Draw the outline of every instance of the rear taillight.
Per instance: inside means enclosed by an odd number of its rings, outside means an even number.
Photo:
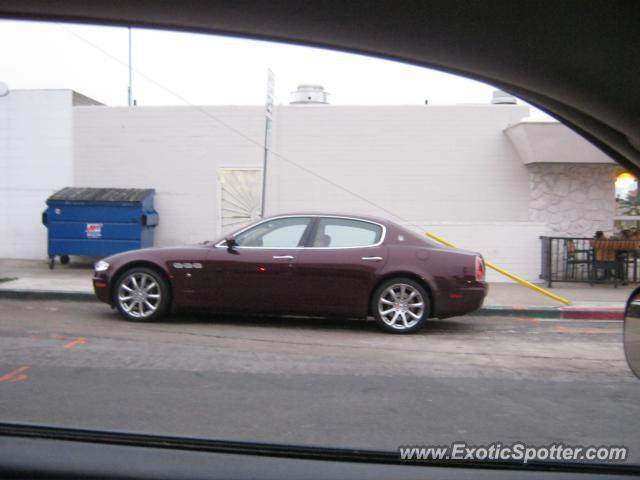
[[[485,277],[485,265],[483,260],[481,256],[476,256],[475,261],[475,277],[476,281],[484,281]]]

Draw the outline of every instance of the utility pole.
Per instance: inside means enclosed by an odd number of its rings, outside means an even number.
[[[132,32],[131,27],[128,27],[128,70],[129,76],[128,81],[129,79],[128,86],[128,105],[133,106],[132,78]]]
[[[266,186],[268,154],[270,148],[273,117],[273,111],[274,107],[273,103],[274,99],[274,90],[275,76],[271,69],[268,69],[267,88],[267,93],[265,109],[265,126],[264,147],[263,160],[262,183],[261,214],[261,218],[264,218],[265,212]]]

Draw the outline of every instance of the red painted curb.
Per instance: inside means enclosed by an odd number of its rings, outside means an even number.
[[[624,320],[624,308],[591,308],[569,307],[564,307],[562,310],[562,319],[577,319],[600,320]]]

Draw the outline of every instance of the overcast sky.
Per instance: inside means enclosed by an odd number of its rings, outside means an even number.
[[[219,104],[250,105],[263,104],[265,100],[267,69],[271,68],[275,74],[275,104],[288,103],[290,92],[303,83],[322,84],[330,94],[329,101],[333,104],[424,104],[426,99],[432,104],[489,103],[494,88],[481,83],[423,68],[362,56],[305,47],[217,36],[134,29],[132,35],[133,69],[133,92],[138,105],[214,105]],[[128,30],[123,28],[28,22],[0,21],[0,79],[12,89],[57,88],[73,89],[108,105],[126,105],[128,80]],[[533,112],[534,118],[546,118],[543,113]]]

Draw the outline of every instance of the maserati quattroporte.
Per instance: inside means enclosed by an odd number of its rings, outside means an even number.
[[[481,306],[487,292],[484,263],[481,254],[440,246],[406,228],[389,221],[363,216],[296,214],[266,218],[218,241],[193,246],[141,249],[113,255],[96,263],[93,284],[98,298],[116,308],[125,319],[135,321],[152,321],[171,311],[197,308],[229,313],[280,314],[307,316],[373,317],[384,332],[407,333],[419,330],[429,318],[444,318],[472,312]]]

